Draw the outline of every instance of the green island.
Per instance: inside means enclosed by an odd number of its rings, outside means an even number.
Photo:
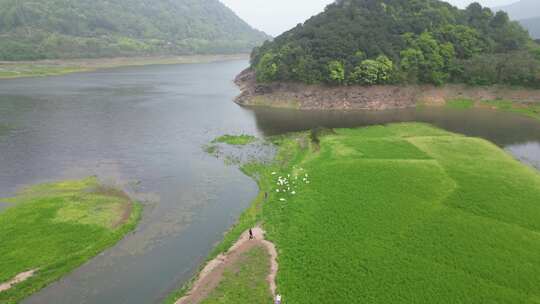
[[[223,143],[236,146],[242,146],[247,145],[254,142],[257,138],[251,135],[241,134],[243,135],[224,135],[217,138],[212,141],[212,143]]]
[[[241,169],[257,181],[261,191],[258,197],[216,248],[209,259],[227,251],[245,230],[260,223],[267,232],[267,238],[277,246],[279,267],[276,286],[285,303],[357,303],[399,303],[429,302],[442,303],[537,303],[540,299],[540,266],[537,262],[540,249],[540,203],[540,175],[535,170],[522,164],[493,144],[482,139],[463,136],[420,123],[404,123],[353,129],[341,129],[294,133],[268,139],[279,148],[272,164],[246,163]],[[240,270],[226,275],[205,303],[254,303],[252,299],[265,299],[254,290],[251,294],[239,287],[247,281],[257,282],[265,278],[268,272]],[[170,297],[166,303],[170,303],[189,290],[189,283],[182,291]],[[269,299],[256,303],[270,303]]]
[[[0,284],[11,281],[20,274],[27,273],[25,279],[13,285],[0,293],[0,303],[17,303],[24,298],[48,285],[81,265],[107,248],[115,244],[136,227],[141,215],[142,205],[134,202],[122,191],[101,185],[95,177],[83,179],[41,184],[26,188],[13,197],[0,199],[1,203],[7,203],[6,209],[0,211],[0,274]]]

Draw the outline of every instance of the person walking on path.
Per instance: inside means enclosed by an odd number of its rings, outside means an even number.
[[[249,232],[249,238],[250,240],[254,239],[254,237],[252,229],[250,227]]]
[[[275,299],[275,304],[279,304],[283,303],[281,301],[281,296],[282,295],[278,294]]]

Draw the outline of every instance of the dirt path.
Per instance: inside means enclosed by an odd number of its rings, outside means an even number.
[[[247,231],[242,234],[240,238],[229,250],[226,254],[221,254],[207,264],[201,272],[198,278],[187,295],[179,299],[175,304],[194,304],[199,303],[207,297],[219,284],[222,278],[224,270],[232,265],[241,258],[242,254],[247,252],[257,246],[262,246],[267,249],[270,256],[271,267],[267,279],[272,296],[275,297],[276,285],[275,280],[278,269],[277,258],[277,252],[274,244],[264,239],[264,232],[260,227],[252,228],[255,238],[255,240],[249,240],[249,232]]]
[[[16,277],[9,281],[5,283],[1,283],[0,286],[0,292],[2,292],[8,290],[15,285],[24,281],[32,277],[37,270],[36,269],[18,274]]]

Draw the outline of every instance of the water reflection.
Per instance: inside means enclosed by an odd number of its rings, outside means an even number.
[[[454,132],[487,139],[501,146],[516,144],[533,141],[540,142],[540,123],[536,120],[516,114],[484,109],[456,110],[440,107],[428,107],[420,109],[388,110],[384,111],[354,111],[350,112],[336,111],[304,111],[281,109],[259,108],[250,108],[255,115],[257,126],[265,135],[274,135],[289,131],[299,131],[321,126],[332,128],[365,126],[398,122],[411,122],[416,121],[430,123],[441,128]]]

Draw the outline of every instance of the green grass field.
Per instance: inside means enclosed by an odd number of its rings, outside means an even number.
[[[142,205],[133,203],[123,192],[100,185],[95,177],[81,180],[42,184],[27,188],[14,197],[0,200],[8,203],[9,207],[0,213],[0,282],[7,282],[18,274],[33,269],[37,269],[37,273],[29,279],[0,294],[0,303],[16,303],[25,297],[49,284],[114,244],[135,227],[141,213]]]
[[[338,129],[320,137],[320,145],[316,148],[311,144],[308,132],[292,134],[272,139],[280,148],[273,166],[246,165],[243,169],[252,176],[257,176],[261,192],[270,192],[269,201],[262,203],[260,195],[255,202],[260,208],[254,206],[243,215],[240,221],[217,250],[226,248],[242,229],[256,221],[263,221],[269,240],[275,243],[279,252],[278,292],[283,295],[284,303],[540,303],[540,173],[518,162],[502,150],[485,140],[457,135],[423,124],[410,123],[354,129]],[[291,189],[286,191],[276,182],[281,177],[288,178]],[[235,303],[254,303],[243,298],[236,299]]]

